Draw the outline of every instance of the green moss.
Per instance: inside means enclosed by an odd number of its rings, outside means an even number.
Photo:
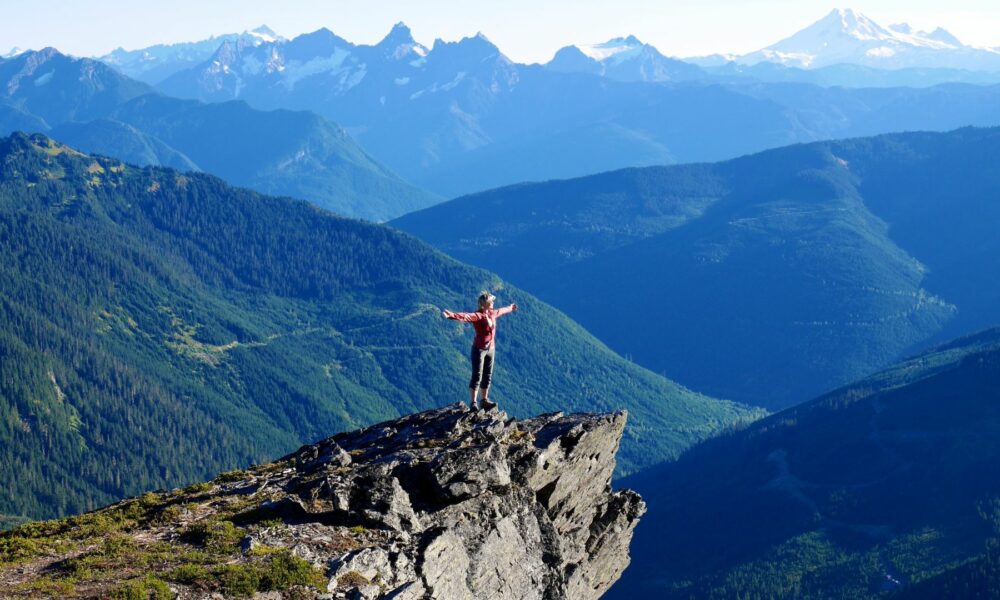
[[[252,556],[271,556],[286,551],[285,549],[264,544],[258,544],[252,547],[249,554]]]
[[[247,479],[251,474],[245,470],[234,470],[232,471],[224,472],[216,477],[214,481],[217,483],[226,483],[240,481]]]
[[[44,556],[63,552],[71,548],[73,544],[65,540],[53,539],[38,539],[31,537],[16,535],[7,535],[0,538],[0,565],[16,564]]]
[[[188,486],[181,491],[186,494],[198,494],[210,491],[213,487],[212,483],[206,482],[200,482],[195,484]]]
[[[194,523],[188,526],[181,535],[181,539],[186,542],[202,546],[208,551],[214,553],[228,554],[235,550],[235,546],[245,537],[245,531],[237,527],[230,521],[222,521],[208,520]]]
[[[260,571],[256,566],[248,564],[234,564],[223,566],[216,570],[215,574],[226,594],[238,597],[249,597],[260,589],[261,579]]]
[[[337,582],[338,587],[345,590],[355,587],[360,587],[368,584],[371,582],[363,575],[357,571],[350,571],[338,577]]]
[[[138,549],[135,539],[130,536],[121,534],[115,534],[105,539],[97,551],[98,554],[105,557],[120,557],[134,552]]]
[[[15,587],[12,591],[28,594],[33,597],[54,598],[62,598],[74,595],[76,590],[73,583],[64,579],[59,579],[49,576],[43,576]]]
[[[166,573],[165,578],[172,581],[189,585],[194,585],[203,583],[212,579],[211,573],[205,566],[197,564],[185,564]]]
[[[157,578],[148,575],[144,577],[127,581],[115,588],[109,595],[110,600],[170,600],[175,597],[165,582]]]
[[[296,585],[302,585],[315,587],[321,589],[326,585],[327,581],[325,575],[306,561],[286,550],[273,556],[262,573],[261,586],[261,591],[280,591]]]
[[[296,586],[307,586],[318,589],[325,589],[327,580],[323,572],[304,560],[290,553],[287,549],[267,548],[265,561],[220,565],[212,568],[201,565],[182,565],[168,572],[165,576],[168,580],[207,589],[216,589],[231,597],[248,597],[259,591],[284,591]]]
[[[179,519],[185,508],[178,504],[173,504],[166,507],[158,514],[154,520],[158,524],[169,524],[176,523]]]

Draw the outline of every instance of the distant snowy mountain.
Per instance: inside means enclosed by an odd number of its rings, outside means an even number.
[[[548,69],[559,72],[576,72],[596,74],[622,81],[650,81],[654,82],[702,79],[705,75],[701,69],[692,64],[664,56],[654,46],[643,43],[634,36],[630,36],[623,38],[619,37],[599,44],[567,46],[559,50],[551,61],[544,66]]]
[[[360,92],[369,99],[384,105],[387,100],[420,92],[418,84],[432,68],[428,67],[428,55],[446,53],[446,44],[439,40],[432,51],[416,42],[405,24],[397,23],[382,41],[374,45],[355,45],[325,28],[287,40],[283,39],[260,43],[245,39],[226,40],[204,62],[170,76],[159,85],[160,89],[174,95],[212,101],[243,99],[262,107],[315,108],[315,102],[336,101],[364,82]],[[462,69],[452,64],[447,80],[427,82],[430,89],[447,85]],[[474,40],[462,41],[463,46],[476,45]],[[487,54],[499,54],[491,44]]]
[[[444,197],[525,181],[571,177],[632,166],[719,159],[798,141],[908,129],[940,129],[970,124],[997,125],[995,104],[1000,88],[952,88],[921,93],[898,90],[877,93],[813,87],[760,84],[762,79],[777,81],[877,82],[893,86],[930,77],[917,71],[886,79],[872,67],[859,67],[827,73],[763,62],[777,72],[702,69],[665,56],[631,35],[599,44],[564,47],[548,65],[515,64],[481,33],[455,42],[436,41],[428,48],[415,41],[408,27],[400,23],[375,45],[355,44],[326,29],[275,42],[227,41],[202,63],[171,76],[156,87],[167,95],[211,102],[242,100],[259,109],[311,110],[341,124],[371,155],[407,180]],[[930,74],[939,82],[951,77],[952,71]],[[955,108],[944,112],[937,107],[946,100]]]
[[[840,64],[851,64],[886,69],[918,68],[959,69],[974,71],[1000,71],[1000,53],[995,49],[974,47],[963,44],[958,38],[940,27],[930,32],[916,30],[904,23],[884,27],[862,14],[850,9],[835,9],[817,22],[787,38],[763,49],[742,56],[732,57],[733,61],[742,64],[769,62],[795,67],[811,69]],[[690,60],[704,66],[717,66],[721,57],[717,55]]]
[[[134,50],[117,49],[98,59],[112,66],[127,76],[151,84],[156,84],[177,72],[189,68],[206,60],[214,54],[222,44],[229,42],[237,42],[254,46],[265,43],[273,43],[285,40],[264,24],[254,30],[237,33],[214,36],[205,40],[172,44],[162,44]]]
[[[18,47],[13,47],[10,51],[0,56],[0,58],[6,59],[7,58],[12,58],[17,56],[27,51]]]
[[[375,45],[355,45],[325,28],[287,40],[256,44],[241,40],[225,42],[211,57],[196,66],[177,73],[157,85],[162,92],[174,96],[216,102],[238,99],[262,109],[284,108],[315,111],[342,124],[384,162],[403,166],[408,178],[445,159],[495,142],[496,132],[488,132],[480,121],[501,98],[508,97],[520,79],[520,69],[481,33],[452,43],[437,39],[430,49],[415,41],[407,25],[399,23]],[[510,127],[503,125],[503,133],[513,135]]]

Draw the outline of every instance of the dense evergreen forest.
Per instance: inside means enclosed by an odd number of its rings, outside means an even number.
[[[42,136],[15,135],[0,141],[0,482],[0,512],[11,525],[18,516],[47,517],[83,511],[141,491],[203,479],[215,472],[279,456],[297,445],[381,419],[466,399],[468,328],[440,318],[440,308],[466,309],[479,288],[494,289],[502,302],[518,302],[523,310],[502,322],[495,398],[515,416],[557,410],[630,410],[630,428],[620,459],[622,473],[674,456],[695,441],[760,413],[696,394],[621,359],[563,315],[485,271],[459,264],[411,237],[382,226],[336,217],[308,204],[230,187],[215,177],[156,168],[134,168],[113,159],[84,155]]]
[[[790,407],[858,379],[935,344],[1000,323],[1000,240],[995,231],[1000,218],[1000,128],[965,128],[946,133],[916,132],[789,146],[720,163],[629,169],[570,180],[521,184],[465,197],[401,217],[393,223],[458,259],[495,272],[566,312],[616,351],[663,375],[708,394],[775,409]],[[478,237],[466,234],[473,224],[481,228]]]
[[[642,494],[651,508],[635,533],[633,565],[608,597],[755,599],[782,598],[996,598],[1000,587],[1000,471],[996,468],[1000,455],[1000,329],[992,329],[936,348],[875,375],[692,448],[677,461],[650,469],[622,481]]]

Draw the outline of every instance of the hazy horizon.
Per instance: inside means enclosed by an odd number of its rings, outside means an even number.
[[[599,43],[618,36],[634,35],[668,55],[686,57],[720,53],[741,54],[763,48],[811,24],[836,8],[853,8],[883,25],[906,22],[918,29],[945,28],[969,45],[1000,47],[1000,4],[979,0],[966,0],[942,9],[940,3],[928,1],[876,0],[853,6],[837,2],[796,2],[785,0],[763,7],[734,0],[717,0],[709,6],[688,0],[666,3],[653,0],[622,0],[613,9],[605,2],[586,0],[541,3],[513,0],[505,5],[432,0],[419,4],[390,0],[374,5],[352,1],[325,2],[306,0],[278,5],[272,2],[221,0],[209,4],[183,0],[171,3],[106,0],[102,10],[67,0],[8,0],[0,30],[0,54],[14,47],[36,49],[51,46],[76,56],[101,56],[116,48],[135,49],[157,44],[195,41],[226,33],[237,33],[263,25],[288,38],[325,27],[356,44],[372,44],[382,39],[395,23],[402,21],[411,27],[415,40],[430,46],[437,37],[450,42],[482,32],[515,62],[547,62],[558,49],[566,45]],[[166,10],[173,18],[161,17]]]

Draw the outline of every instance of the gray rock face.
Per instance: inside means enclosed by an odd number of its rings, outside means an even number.
[[[279,517],[286,523],[279,541],[259,532],[251,543],[283,545],[307,560],[328,569],[331,597],[372,599],[513,600],[598,599],[617,580],[629,562],[628,545],[645,505],[634,491],[611,491],[610,482],[616,453],[626,421],[626,413],[564,416],[558,413],[521,421],[507,421],[503,412],[475,413],[458,404],[337,436],[303,448],[279,462],[289,466],[264,482],[241,482],[269,492],[275,500],[260,506],[261,518]],[[324,542],[346,528],[364,538],[359,548],[332,554]]]

